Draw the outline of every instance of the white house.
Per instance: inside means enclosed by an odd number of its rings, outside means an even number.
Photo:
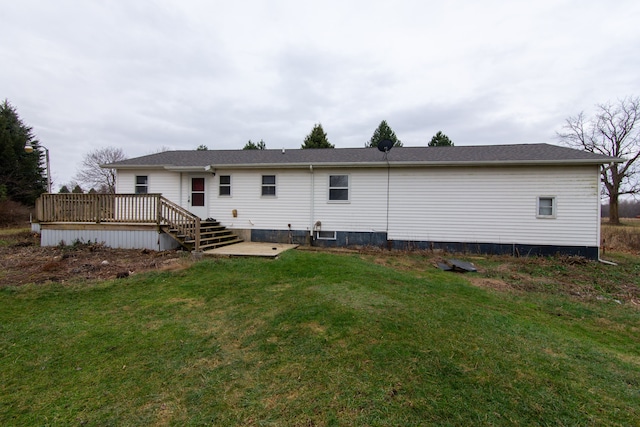
[[[254,150],[169,151],[103,165],[117,170],[116,193],[158,193],[202,218],[213,218],[251,241],[287,241],[327,246],[372,245],[399,249],[438,248],[486,253],[531,254],[571,253],[597,259],[600,239],[600,171],[603,166],[619,159],[547,144],[453,147],[396,147],[385,153],[373,148]]]

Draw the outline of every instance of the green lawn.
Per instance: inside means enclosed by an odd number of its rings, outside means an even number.
[[[619,304],[608,299],[583,301],[555,293],[510,291],[502,292],[469,285],[464,275],[442,272],[425,263],[384,265],[372,256],[289,251],[276,260],[250,259],[204,260],[183,271],[140,275],[110,282],[0,288],[0,425],[134,425],[367,426],[456,425],[640,425],[640,310],[631,303]]]

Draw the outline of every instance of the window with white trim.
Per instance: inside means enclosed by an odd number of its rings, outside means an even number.
[[[537,200],[537,218],[555,218],[556,214],[556,201],[555,197],[551,196],[540,196]]]
[[[329,175],[329,201],[338,202],[349,202],[349,175]]]
[[[267,196],[276,197],[276,175],[262,175],[262,185],[261,196]]]
[[[229,175],[221,175],[219,178],[219,196],[231,196],[231,176]]]
[[[336,240],[336,232],[334,231],[323,231],[319,230],[316,234],[316,238],[320,240]]]
[[[148,176],[136,176],[135,179],[135,194],[147,194],[148,192]]]

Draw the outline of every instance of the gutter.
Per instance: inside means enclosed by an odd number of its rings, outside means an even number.
[[[497,160],[475,161],[391,161],[344,162],[313,163],[315,168],[355,168],[392,167],[450,167],[454,166],[467,167],[514,166],[556,166],[599,165],[625,162],[621,159],[601,161],[595,161],[591,159],[579,159],[577,160]],[[216,164],[215,167],[219,169],[272,169],[276,168],[283,169],[306,169],[310,166],[308,162],[294,163],[249,163],[227,164]],[[214,165],[178,166],[162,164],[160,165],[118,165],[114,166],[102,165],[100,166],[115,169],[162,169],[172,171],[187,171],[200,172],[207,166]]]

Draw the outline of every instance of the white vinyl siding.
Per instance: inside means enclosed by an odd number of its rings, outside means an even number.
[[[136,176],[147,176],[147,193],[159,193],[175,203],[179,203],[180,185],[180,174],[175,172],[150,170],[146,171],[118,170],[116,177],[116,192],[121,194],[125,193],[130,194],[136,192]]]
[[[210,179],[206,187],[215,200],[209,206],[210,215],[229,228],[275,230],[311,230],[316,221],[322,222],[321,230],[341,232],[386,232],[390,240],[580,246],[599,246],[599,167],[595,165],[584,166],[534,167],[467,167],[365,168],[261,169],[218,169],[218,174],[233,177],[233,197],[217,197],[219,191],[218,180]],[[135,175],[148,175],[149,193],[161,193],[171,200],[184,206],[189,192],[185,184],[180,188],[180,173],[167,171],[136,171],[118,170],[117,193],[134,193]],[[348,174],[348,203],[330,203],[330,177]],[[277,197],[262,197],[262,176],[276,176]],[[553,196],[553,221],[540,217],[539,199]],[[183,173],[185,183],[189,181],[189,173]]]
[[[598,246],[598,206],[599,196],[598,185],[599,175],[597,166],[572,167],[447,168],[392,170],[389,239],[399,240],[483,243],[513,243],[551,245]],[[552,194],[556,203],[555,220],[549,221],[538,218],[537,197]]]
[[[344,169],[318,170],[314,172],[315,184],[314,213],[314,221],[321,221],[323,230],[363,232],[386,232],[386,202],[387,168],[375,169],[362,169],[350,169],[348,174],[349,178],[349,203],[341,203],[329,202],[330,176],[341,175],[346,175]]]
[[[232,176],[233,190],[233,197],[218,197],[210,206],[211,215],[227,227],[245,229],[262,229],[287,230],[290,223],[293,230],[309,230],[310,174],[308,170],[278,170],[277,174],[271,170],[219,169],[218,173]],[[262,175],[276,175],[277,197],[269,196],[262,196]],[[233,210],[237,210],[237,217],[233,217]]]

